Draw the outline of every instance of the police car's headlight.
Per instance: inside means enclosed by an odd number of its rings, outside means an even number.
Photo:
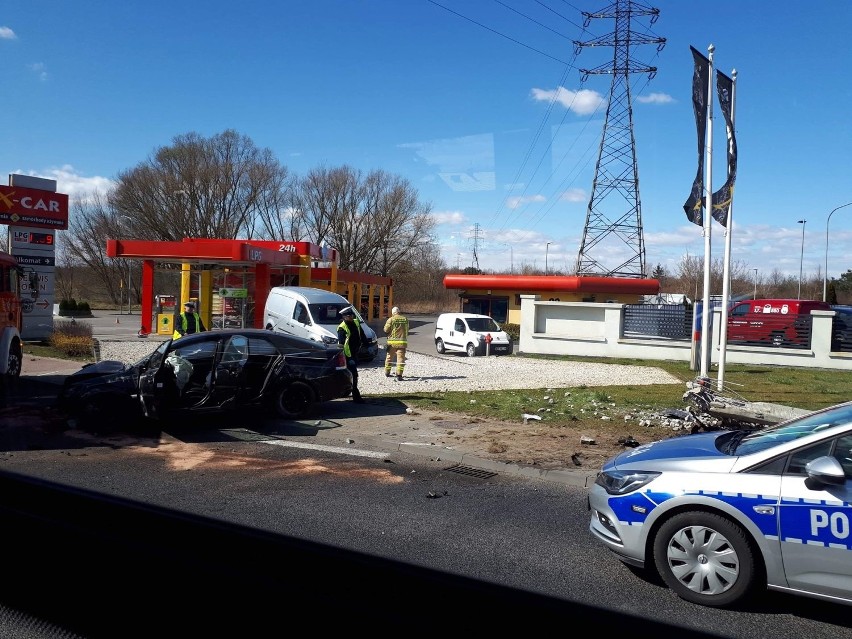
[[[337,338],[335,337],[327,336],[323,336],[322,339],[325,344],[337,344],[339,343]]]
[[[616,495],[623,495],[634,491],[649,483],[658,477],[662,473],[656,472],[630,471],[608,471],[598,473],[595,483],[603,487],[609,494]]]

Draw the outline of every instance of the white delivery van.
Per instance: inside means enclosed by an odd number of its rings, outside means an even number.
[[[279,286],[271,289],[265,305],[264,316],[264,327],[269,330],[278,331],[329,344],[338,344],[337,328],[342,320],[339,311],[352,305],[347,299],[339,294],[321,289],[308,287]],[[367,341],[362,347],[356,359],[362,361],[371,361],[378,355],[378,340],[375,331],[369,327],[356,308],[355,313],[357,318],[362,324]]]
[[[444,313],[439,316],[436,323],[435,336],[435,344],[437,352],[442,354],[449,351],[461,352],[465,353],[470,357],[487,354],[496,355],[512,354],[513,350],[512,339],[490,316],[466,313]],[[486,339],[490,335],[490,345]]]

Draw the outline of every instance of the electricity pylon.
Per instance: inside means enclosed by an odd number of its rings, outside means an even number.
[[[615,32],[587,42],[574,41],[576,54],[585,46],[613,46],[614,52],[611,66],[603,65],[594,69],[580,69],[584,82],[589,75],[612,74],[612,79],[604,128],[577,263],[577,275],[600,275],[618,277],[647,277],[635,145],[629,76],[633,73],[648,73],[651,80],[656,73],[656,67],[641,66],[630,58],[630,46],[645,44],[658,44],[658,51],[664,47],[665,39],[646,36],[631,31],[631,20],[639,16],[651,16],[650,25],[657,21],[659,10],[644,6],[632,0],[616,0],[613,4],[597,13],[583,12],[587,28],[592,18],[615,18]],[[625,254],[623,245],[627,246],[627,258],[618,264]]]

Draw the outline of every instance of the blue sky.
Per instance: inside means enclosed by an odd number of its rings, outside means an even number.
[[[3,62],[2,110],[5,124],[0,164],[3,174],[19,173],[57,179],[59,191],[72,195],[106,189],[119,172],[131,168],[179,135],[194,131],[207,137],[231,128],[269,149],[297,176],[317,167],[349,165],[365,172],[378,168],[407,178],[433,210],[444,255],[449,265],[471,266],[474,246],[482,269],[530,264],[570,271],[577,257],[585,221],[611,77],[593,74],[583,83],[577,68],[593,69],[611,62],[612,47],[585,47],[575,60],[573,40],[586,41],[612,32],[613,20],[594,20],[583,33],[581,10],[596,12],[611,5],[580,0],[328,0],[226,3],[216,0],[172,2],[33,0],[6,4],[0,18],[0,58]],[[705,54],[712,43],[715,69],[737,76],[736,113],[738,173],[733,205],[732,260],[752,277],[766,278],[773,269],[798,277],[801,258],[806,277],[824,274],[828,212],[852,200],[849,163],[852,41],[852,4],[846,0],[804,2],[663,0],[645,5],[661,9],[659,19],[649,29],[647,18],[634,21],[635,32],[667,39],[662,52],[652,45],[636,46],[630,56],[639,64],[658,67],[655,78],[632,74],[633,110],[647,264],[674,268],[684,254],[704,257],[701,228],[687,221],[682,208],[697,170],[697,134],[691,98],[693,64],[690,45]],[[852,266],[852,209],[851,205],[831,216],[828,274],[835,277]],[[714,105],[713,190],[725,181],[725,129],[721,111]],[[723,258],[724,228],[713,222],[713,258]]]

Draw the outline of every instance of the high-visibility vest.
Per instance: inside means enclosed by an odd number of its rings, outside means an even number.
[[[173,339],[177,339],[181,337],[186,332],[188,325],[187,319],[187,315],[184,311],[179,316],[179,320],[181,323],[180,332],[176,326],[173,335]],[[196,332],[200,332],[198,330],[201,325],[201,321],[199,313],[192,313],[195,319]]]
[[[349,343],[349,339],[351,335],[351,331],[347,323],[344,321],[338,326],[338,330],[342,328],[346,333],[347,336],[344,343],[343,348],[344,355],[348,358],[352,357],[351,351]],[[360,323],[358,319],[354,319],[354,323],[360,333]]]

